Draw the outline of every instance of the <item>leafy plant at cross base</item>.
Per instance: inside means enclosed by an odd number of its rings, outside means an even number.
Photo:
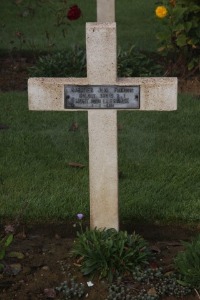
[[[185,247],[185,251],[178,253],[178,254],[175,259],[175,264],[176,268],[181,275],[183,281],[194,288],[200,289],[200,234],[198,237],[194,239],[190,242],[182,242]]]
[[[157,7],[156,12],[157,17],[160,18],[161,25],[160,27],[160,31],[157,35],[160,45],[159,51],[164,58],[168,69],[166,75],[189,76],[194,75],[198,75],[200,72],[200,4],[199,0],[164,0],[162,1],[158,1],[157,4],[162,6]]]
[[[78,233],[75,242],[73,246],[72,254],[76,257],[78,257],[78,261],[81,262],[81,270],[84,275],[93,274],[98,274],[100,278],[106,277],[110,280],[112,280],[114,276],[122,275],[128,272],[128,273],[132,272],[135,267],[139,265],[143,265],[147,264],[151,256],[147,243],[141,236],[134,233],[130,235],[126,232],[122,231],[119,232],[114,229],[108,229],[100,230],[96,229],[92,230],[86,229],[85,233]]]
[[[0,261],[2,261],[4,258],[6,254],[6,249],[9,247],[13,240],[13,234],[7,234],[5,237],[1,238],[0,243]],[[0,270],[1,272],[4,268],[4,265],[1,263],[0,264]]]

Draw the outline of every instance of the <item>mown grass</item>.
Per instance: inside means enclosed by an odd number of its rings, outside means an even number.
[[[22,211],[24,221],[59,221],[71,219],[80,211],[89,217],[88,146],[87,121],[87,113],[79,112],[68,113],[60,112],[29,112],[27,104],[27,93],[12,93],[0,94],[0,124],[7,124],[10,129],[0,130],[0,218],[5,219],[15,219]],[[122,127],[118,137],[119,159],[119,169],[122,173],[119,184],[120,219],[145,220],[151,222],[157,221],[168,222],[199,222],[200,196],[200,139],[199,135],[200,125],[199,119],[200,103],[198,99],[192,96],[180,95],[179,100],[178,112],[119,112],[118,119]],[[14,51],[56,51],[71,48],[72,44],[85,45],[85,23],[96,21],[96,0],[68,0],[69,5],[75,2],[80,6],[83,12],[83,17],[67,27],[68,31],[65,38],[60,28],[54,26],[56,16],[52,12],[52,8],[57,6],[58,1],[52,1],[51,6],[37,10],[35,16],[20,17],[20,8],[13,5],[14,1],[0,0],[0,51],[14,53]],[[152,51],[156,50],[156,32],[160,22],[154,18],[155,1],[127,0],[116,0],[116,16],[118,31],[118,46],[124,48],[134,44],[139,49]],[[78,162],[84,164],[85,168],[81,169],[69,167],[68,162]],[[74,121],[79,123],[79,129],[74,132],[68,129]],[[25,43],[16,36],[16,32],[22,32]],[[34,7],[36,1],[30,1]],[[56,44],[52,47],[48,44]]]
[[[59,8],[59,1],[47,1],[42,7],[36,6],[36,0],[29,1],[25,0],[21,2],[21,5],[15,5],[15,1],[0,0],[0,14],[1,18],[0,25],[0,51],[11,52],[26,50],[24,51],[58,51],[70,48],[73,44],[77,44],[81,46],[85,46],[85,22],[96,22],[96,0],[68,0],[67,8],[72,4],[77,3],[80,7],[83,13],[83,17],[76,21],[69,22],[69,26],[55,27],[56,19],[56,15],[55,11]],[[118,46],[124,48],[133,45],[140,49],[152,51],[156,49],[156,30],[161,23],[156,19],[154,14],[155,2],[154,0],[143,1],[139,0],[130,1],[128,0],[116,0],[116,17],[118,32]],[[33,15],[27,13],[26,4],[30,3],[35,12]],[[16,34],[18,32],[23,33],[23,38],[20,39]],[[62,29],[67,31],[65,36],[63,36]]]
[[[13,93],[0,94],[0,123],[8,125],[9,129],[0,130],[0,215],[2,219],[14,219],[22,210],[24,221],[44,222],[59,221],[72,219],[79,212],[85,213],[89,219],[88,157],[87,112],[32,112],[28,110],[26,93]],[[119,112],[118,121],[122,127],[118,135],[119,163],[119,169],[122,173],[119,184],[120,219],[145,220],[151,222],[157,221],[168,222],[195,222],[200,220],[199,212],[200,208],[200,124],[199,120],[200,112],[200,103],[198,99],[190,96],[182,95],[179,99],[178,111],[172,112]],[[68,167],[69,162],[83,163],[86,167],[82,169]],[[68,131],[73,121],[79,123],[79,129],[75,131]]]

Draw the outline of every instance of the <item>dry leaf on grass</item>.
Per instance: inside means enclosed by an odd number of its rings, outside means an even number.
[[[84,168],[85,166],[85,165],[78,163],[74,162],[70,162],[69,161],[68,166],[76,168]]]
[[[79,127],[77,122],[73,122],[70,127],[69,130],[70,131],[74,131],[78,130]]]

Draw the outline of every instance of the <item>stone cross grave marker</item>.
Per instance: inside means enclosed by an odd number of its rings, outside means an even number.
[[[89,171],[90,193],[90,224],[91,228],[114,228],[118,230],[119,226],[118,207],[118,166],[117,143],[117,110],[126,110],[168,111],[177,109],[177,78],[117,78],[117,59],[115,11],[115,0],[97,0],[97,23],[86,23],[86,30],[87,74],[87,78],[29,78],[28,83],[29,110],[56,111],[88,111],[89,153]]]

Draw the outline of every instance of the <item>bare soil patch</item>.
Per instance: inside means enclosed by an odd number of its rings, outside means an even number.
[[[69,273],[75,278],[77,283],[84,283],[86,291],[82,299],[97,300],[105,300],[108,294],[108,283],[97,278],[91,278],[83,276],[80,271],[76,261],[71,256],[70,251],[76,235],[76,228],[71,224],[49,225],[45,225],[21,226],[16,233],[13,242],[9,248],[4,263],[6,266],[6,271],[0,275],[0,299],[5,300],[10,300],[14,299],[23,300],[46,299],[63,299],[59,293],[54,290],[63,282],[69,280]],[[173,260],[176,254],[183,249],[180,239],[188,240],[197,233],[197,230],[188,229],[174,226],[159,226],[146,224],[140,225],[130,223],[122,226],[122,228],[132,232],[133,228],[149,241],[152,251],[154,251],[156,256],[156,265],[163,268],[165,272],[169,272],[173,271]],[[142,287],[133,281],[132,277],[127,277],[122,284],[127,285],[134,290],[136,294]],[[172,297],[164,297],[161,299],[168,300],[182,299],[193,300],[198,299],[194,292],[193,294],[180,298]],[[22,254],[23,258],[9,258],[8,253],[14,251]],[[16,265],[16,274],[9,268],[14,264]],[[87,282],[91,280],[95,284],[91,287],[87,287]]]
[[[19,56],[13,57],[15,56],[4,56],[0,57],[0,91],[4,92],[11,91],[23,91],[27,90],[27,81],[29,77],[28,70],[28,68],[34,65],[35,59],[34,57],[30,56],[22,56],[24,57]]]

